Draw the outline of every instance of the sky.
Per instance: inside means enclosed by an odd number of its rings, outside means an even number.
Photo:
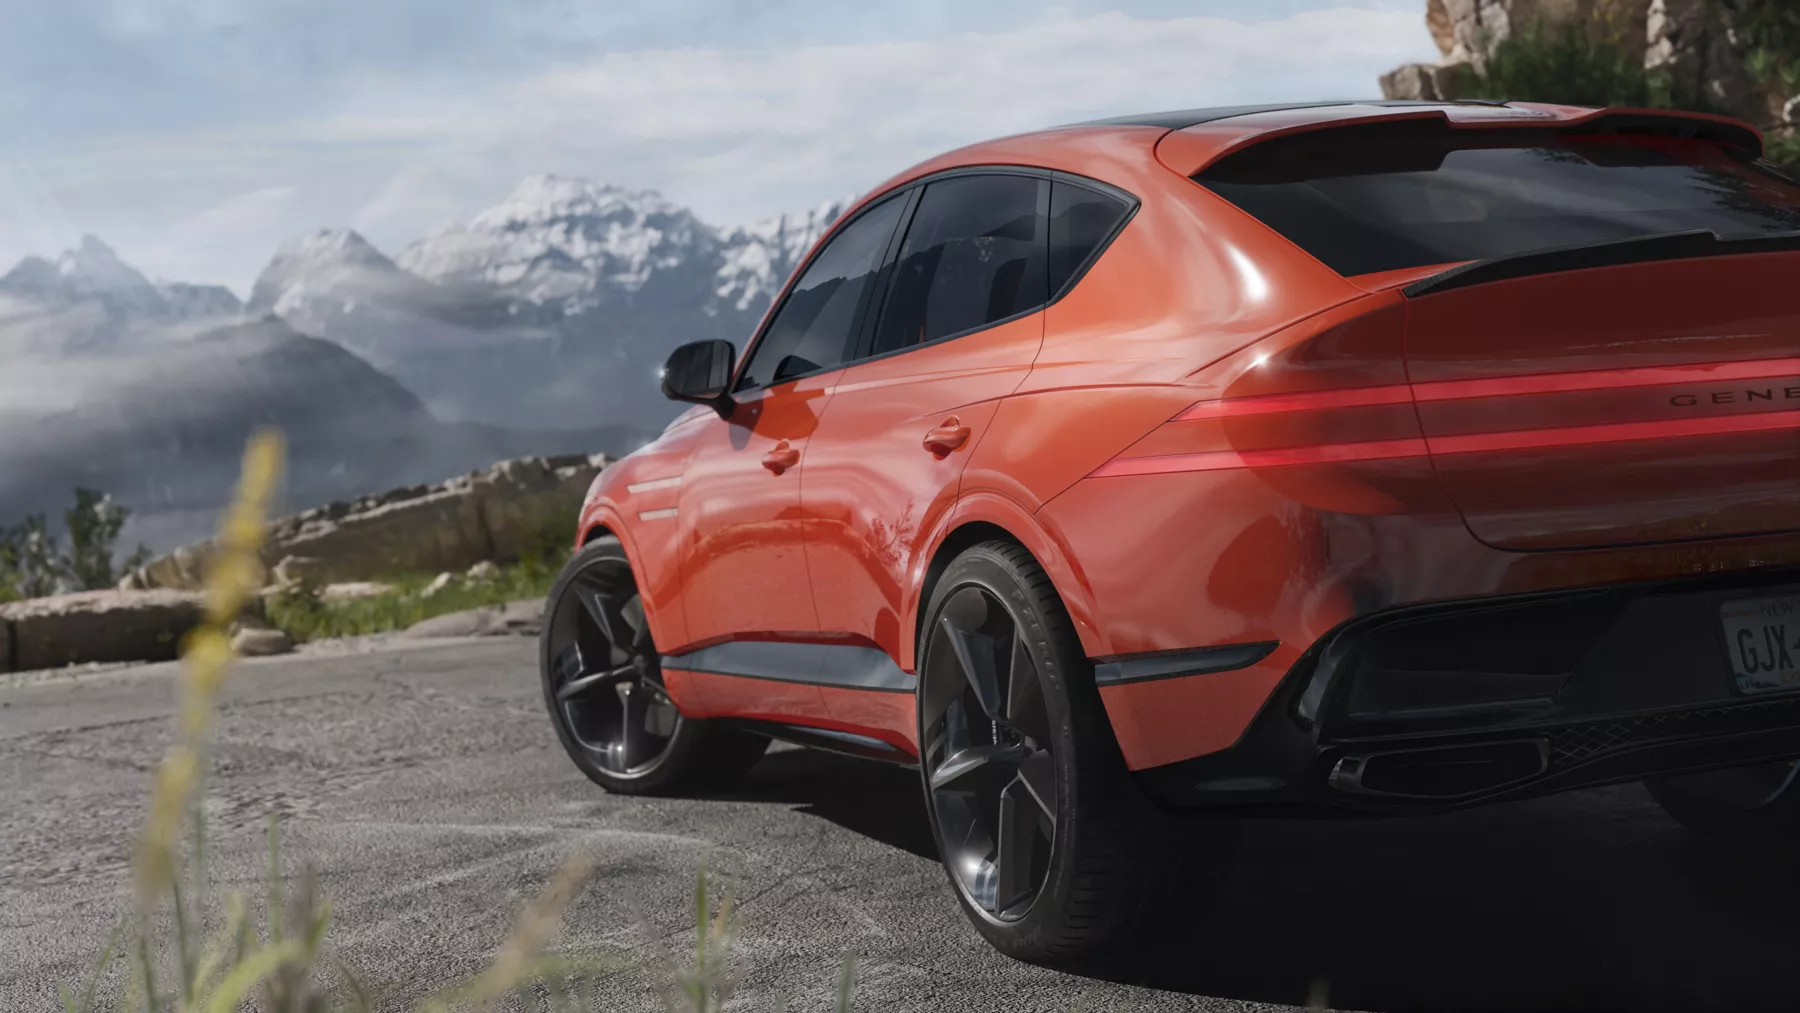
[[[109,0],[0,0],[0,271],[25,254],[52,255],[91,232],[153,278],[227,284],[243,296],[280,241],[320,227],[354,227],[387,253],[501,200],[526,174],[552,172],[659,192],[726,227],[863,189],[932,154],[987,137],[1107,115],[1209,105],[1378,95],[1377,76],[1401,63],[1436,59],[1419,0],[1073,0]]]

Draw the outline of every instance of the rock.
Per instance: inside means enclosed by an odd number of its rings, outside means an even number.
[[[422,621],[403,631],[400,635],[407,638],[447,638],[481,636],[534,636],[540,633],[545,602],[540,599],[530,599],[443,615]]]
[[[500,575],[500,567],[491,561],[483,560],[470,567],[466,574],[466,579],[472,582],[487,582],[497,579]]]
[[[349,600],[372,597],[392,593],[395,589],[393,585],[374,581],[357,581],[328,584],[320,588],[319,595],[322,600]]]
[[[1426,12],[1426,25],[1435,43],[1443,55],[1449,56],[1455,45],[1454,24],[1447,11],[1444,0],[1428,0]]]
[[[1642,52],[1645,69],[1666,74],[1677,95],[1696,95],[1740,118],[1760,126],[1771,121],[1783,122],[1785,95],[1749,74],[1740,36],[1733,24],[1735,6],[1722,0],[1424,0],[1425,24],[1442,56],[1438,64],[1410,64],[1381,76],[1384,97],[1434,101],[1455,100],[1457,76],[1443,71],[1463,63],[1480,73],[1501,42],[1526,30],[1557,32],[1565,26],[1579,26],[1591,44],[1627,47]],[[1513,96],[1522,99],[1552,100],[1556,96]]]
[[[1408,64],[1391,71],[1379,78],[1383,98],[1389,100],[1444,101],[1454,97],[1439,90],[1437,76],[1444,68],[1429,64]]]
[[[272,577],[276,585],[286,587],[297,585],[305,581],[308,577],[317,575],[321,568],[320,561],[315,558],[286,555],[271,569]]]
[[[1781,115],[1784,96],[1762,89],[1747,68],[1733,28],[1731,6],[1715,0],[1649,0],[1647,14],[1645,67],[1668,75],[1675,94],[1699,95],[1727,112],[1760,127]]]
[[[430,598],[449,587],[457,578],[449,572],[441,572],[419,592],[422,598]]]
[[[0,666],[18,670],[58,667],[80,663],[171,660],[177,657],[181,637],[203,620],[204,600],[201,593],[159,589],[143,591],[99,590],[35,599],[0,606],[0,625],[8,630],[8,641]]]
[[[146,587],[195,590],[203,587],[205,565],[212,552],[211,540],[204,540],[178,549],[169,554],[152,560],[140,569],[141,578]]]
[[[374,580],[400,573],[461,572],[482,561],[510,561],[574,542],[571,522],[595,476],[612,461],[603,455],[567,455],[549,459],[533,457],[500,462],[488,469],[429,486],[412,486],[313,508],[271,523],[263,556],[264,565],[273,565],[277,582],[296,582],[303,578],[320,584]],[[154,560],[142,570],[148,587],[198,588],[211,543],[200,542]]]
[[[290,653],[294,648],[294,643],[290,636],[282,630],[269,627],[256,620],[240,622],[231,639],[231,646],[238,655],[248,657],[270,656]]]

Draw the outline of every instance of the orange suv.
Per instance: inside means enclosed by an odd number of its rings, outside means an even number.
[[[558,735],[579,768],[611,792],[722,790],[776,738],[916,767],[949,879],[972,922],[1001,951],[1038,960],[1105,945],[1225,866],[1235,816],[1424,813],[1602,783],[1645,780],[1674,819],[1709,835],[1800,830],[1800,308],[1800,185],[1766,162],[1755,130],[1715,116],[1506,103],[1344,102],[1184,111],[1085,124],[982,143],[927,161],[874,190],[816,245],[738,358],[729,342],[686,344],[670,356],[662,389],[693,408],[594,483],[580,517],[577,552],[550,595],[541,652],[544,692]]]

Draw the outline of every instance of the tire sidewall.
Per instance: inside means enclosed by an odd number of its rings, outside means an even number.
[[[1086,658],[1069,647],[1027,583],[1027,578],[1008,559],[982,545],[964,552],[949,565],[932,593],[919,653],[919,694],[924,692],[925,664],[943,608],[953,593],[968,587],[981,587],[1005,604],[1026,641],[1038,673],[1055,741],[1051,744],[1057,772],[1056,827],[1046,879],[1029,911],[1016,921],[1001,921],[972,901],[958,877],[946,866],[944,871],[961,906],[985,938],[1000,951],[1020,958],[1045,951],[1061,936],[1063,912],[1074,884],[1073,844],[1080,832],[1080,821],[1089,816],[1079,792],[1083,765],[1092,762],[1084,755],[1092,738],[1077,731],[1077,711],[1072,705],[1071,680],[1086,675]],[[921,782],[934,842],[942,849],[942,833],[925,763],[920,763]],[[923,705],[916,707],[920,748],[927,741]]]
[[[633,774],[621,774],[601,767],[586,748],[575,739],[556,701],[551,662],[553,624],[578,575],[604,561],[630,568],[629,560],[616,536],[601,536],[588,543],[565,564],[547,596],[538,647],[540,681],[546,708],[557,737],[569,757],[586,776],[612,793],[647,794],[662,790],[670,779],[683,769],[700,730],[697,722],[682,717],[666,751],[652,768]]]

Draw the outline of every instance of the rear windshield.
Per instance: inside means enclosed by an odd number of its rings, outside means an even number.
[[[1497,257],[1554,247],[1629,239],[1665,233],[1707,229],[1728,237],[1800,230],[1800,185],[1738,149],[1700,140],[1539,130],[1459,130],[1440,123],[1393,122],[1298,134],[1254,145],[1202,171],[1195,180],[1248,212],[1344,276]]]

